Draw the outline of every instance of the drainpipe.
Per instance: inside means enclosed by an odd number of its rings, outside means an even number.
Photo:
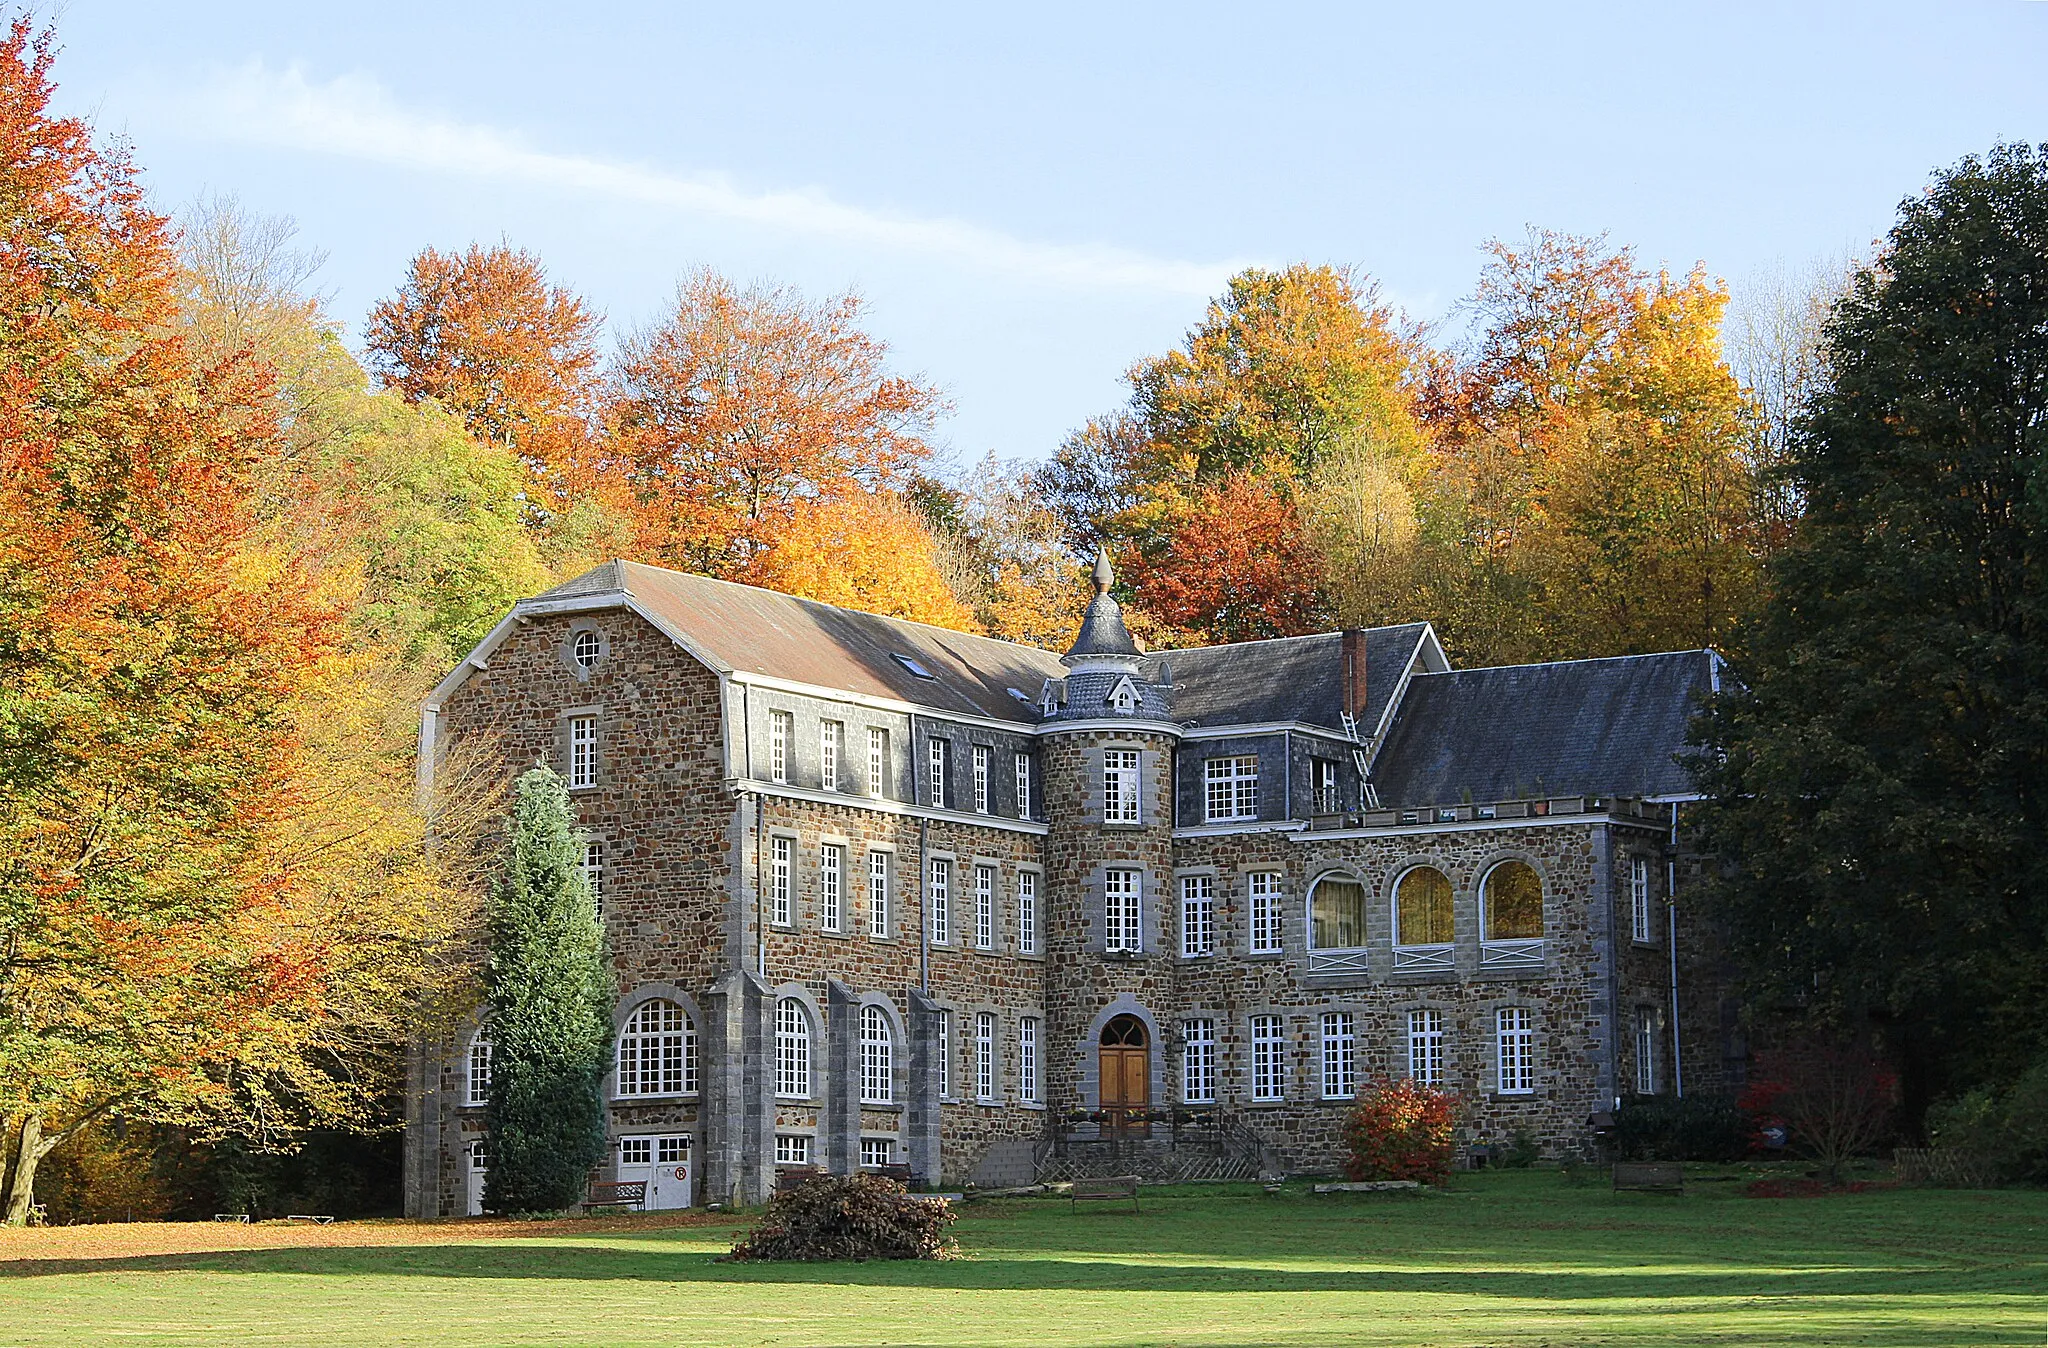
[[[1293,802],[1292,789],[1291,758],[1291,729],[1283,731],[1283,811],[1282,818],[1289,821],[1293,820],[1292,807]]]
[[[920,944],[920,990],[928,996],[930,991],[929,973],[930,931],[928,912],[929,895],[927,889],[929,878],[927,853],[929,820],[921,818],[919,822],[918,877]]]
[[[1680,1032],[1680,997],[1676,917],[1677,902],[1676,889],[1676,854],[1678,846],[1678,825],[1679,803],[1673,800],[1671,807],[1670,855],[1667,861],[1667,892],[1668,942],[1670,963],[1673,1083],[1675,1098],[1682,1099],[1684,1094],[1682,1063],[1682,1038]]]
[[[766,963],[766,928],[763,895],[764,808],[764,800],[760,794],[754,793],[756,864],[755,887],[757,938],[757,972],[765,981],[767,972]]]

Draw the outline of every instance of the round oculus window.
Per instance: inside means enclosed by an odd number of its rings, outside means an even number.
[[[597,663],[602,653],[602,639],[595,630],[582,630],[575,635],[572,652],[575,663],[584,670],[589,670]]]

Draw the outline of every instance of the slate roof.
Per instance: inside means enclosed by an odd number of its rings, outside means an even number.
[[[1169,667],[1175,688],[1171,711],[1176,720],[1202,725],[1298,722],[1337,729],[1341,727],[1342,695],[1341,633],[1322,634],[1157,653],[1155,666]],[[1403,674],[1422,642],[1428,625],[1417,623],[1366,630],[1366,706],[1360,729],[1367,734],[1376,727]]]
[[[932,709],[1027,724],[1036,720],[1035,699],[1045,680],[1066,673],[1054,653],[1027,646],[838,607],[759,588],[623,561],[611,560],[535,598],[535,602],[616,594],[629,595],[672,637],[715,668],[759,674],[848,692],[915,703]],[[896,658],[907,656],[936,677],[920,678]],[[1034,702],[1020,701],[1008,689],[1016,688]]]
[[[1659,796],[1689,794],[1695,789],[1674,756],[1683,750],[1696,696],[1712,687],[1714,656],[1706,650],[1418,675],[1411,681],[1393,727],[1372,768],[1381,803],[1390,808],[1506,800],[1537,796]]]

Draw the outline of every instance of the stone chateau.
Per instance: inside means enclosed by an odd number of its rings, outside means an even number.
[[[1682,847],[1684,727],[1720,663],[1710,651],[1454,671],[1427,623],[1147,654],[1130,638],[1099,560],[1094,601],[1065,655],[617,561],[516,606],[424,705],[422,786],[453,744],[483,746],[511,772],[545,759],[569,782],[618,979],[611,1157],[600,1178],[647,1181],[647,1206],[762,1200],[781,1167],[905,1167],[918,1183],[992,1185],[1096,1168],[1184,1175],[1337,1169],[1342,1119],[1361,1088],[1409,1076],[1464,1099],[1463,1155],[1522,1138],[1556,1158],[1580,1153],[1618,1096],[1718,1086],[1731,1024],[1682,890],[1695,861]],[[470,1024],[415,1049],[407,1141],[407,1208],[426,1217],[479,1211],[490,1047]]]

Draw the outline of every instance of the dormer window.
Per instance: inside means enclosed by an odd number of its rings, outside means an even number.
[[[1137,710],[1141,701],[1134,685],[1127,676],[1119,680],[1108,696],[1107,702],[1111,709],[1121,714],[1129,714]]]

